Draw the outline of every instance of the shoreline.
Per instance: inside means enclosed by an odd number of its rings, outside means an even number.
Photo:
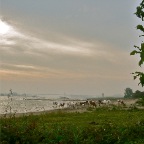
[[[65,107],[67,108],[55,108],[47,110],[35,111],[31,112],[33,111],[30,112],[30,111],[19,113],[10,113],[0,114],[0,118],[5,118],[16,117],[20,117],[32,115],[36,115],[45,114],[54,113],[63,112],[67,113],[76,112],[80,113],[84,112],[88,112],[87,107],[75,108],[76,109],[69,108]],[[127,106],[127,108],[129,108],[134,105],[137,100],[136,99],[128,100],[130,99],[126,100],[125,101],[125,102]],[[144,107],[139,106],[135,106],[139,109],[144,109]],[[117,101],[113,101],[113,104],[117,106],[117,102],[116,104]]]

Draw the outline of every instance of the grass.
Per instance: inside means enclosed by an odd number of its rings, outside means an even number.
[[[47,114],[36,115],[32,115],[20,117],[16,117],[14,116],[10,118],[1,118],[0,143],[3,144],[144,144],[144,111],[136,109],[125,110],[117,108],[112,109],[104,108],[98,108],[96,109],[90,109],[89,111],[82,113],[74,112],[76,113],[67,113],[60,110],[60,111]]]

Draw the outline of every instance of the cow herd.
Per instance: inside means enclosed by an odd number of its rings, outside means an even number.
[[[62,102],[58,101],[54,101],[53,104],[53,108],[69,108],[73,109],[85,107],[92,107],[94,108],[102,106],[108,106],[113,105],[114,103],[110,100],[86,100],[84,101],[64,101]],[[115,104],[117,105],[119,106],[120,105],[124,106],[125,104],[123,100],[119,99]]]

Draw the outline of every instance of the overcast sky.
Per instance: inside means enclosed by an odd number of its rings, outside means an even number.
[[[0,7],[0,84],[1,92],[8,92],[11,87],[15,92],[24,93],[59,93],[93,95],[101,95],[103,92],[106,96],[118,94],[124,95],[124,88],[130,87],[134,91],[138,89],[143,90],[142,86],[138,86],[138,81],[134,81],[131,73],[141,69],[137,65],[139,57],[134,56],[130,56],[130,52],[134,50],[133,45],[140,45],[141,41],[138,36],[140,34],[135,27],[141,22],[134,14],[136,8],[139,4],[140,0],[135,1],[129,0],[59,0],[1,0]]]

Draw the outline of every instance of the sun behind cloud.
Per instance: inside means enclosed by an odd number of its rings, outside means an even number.
[[[0,35],[8,34],[11,29],[11,26],[10,26],[6,23],[1,20],[0,21]]]

